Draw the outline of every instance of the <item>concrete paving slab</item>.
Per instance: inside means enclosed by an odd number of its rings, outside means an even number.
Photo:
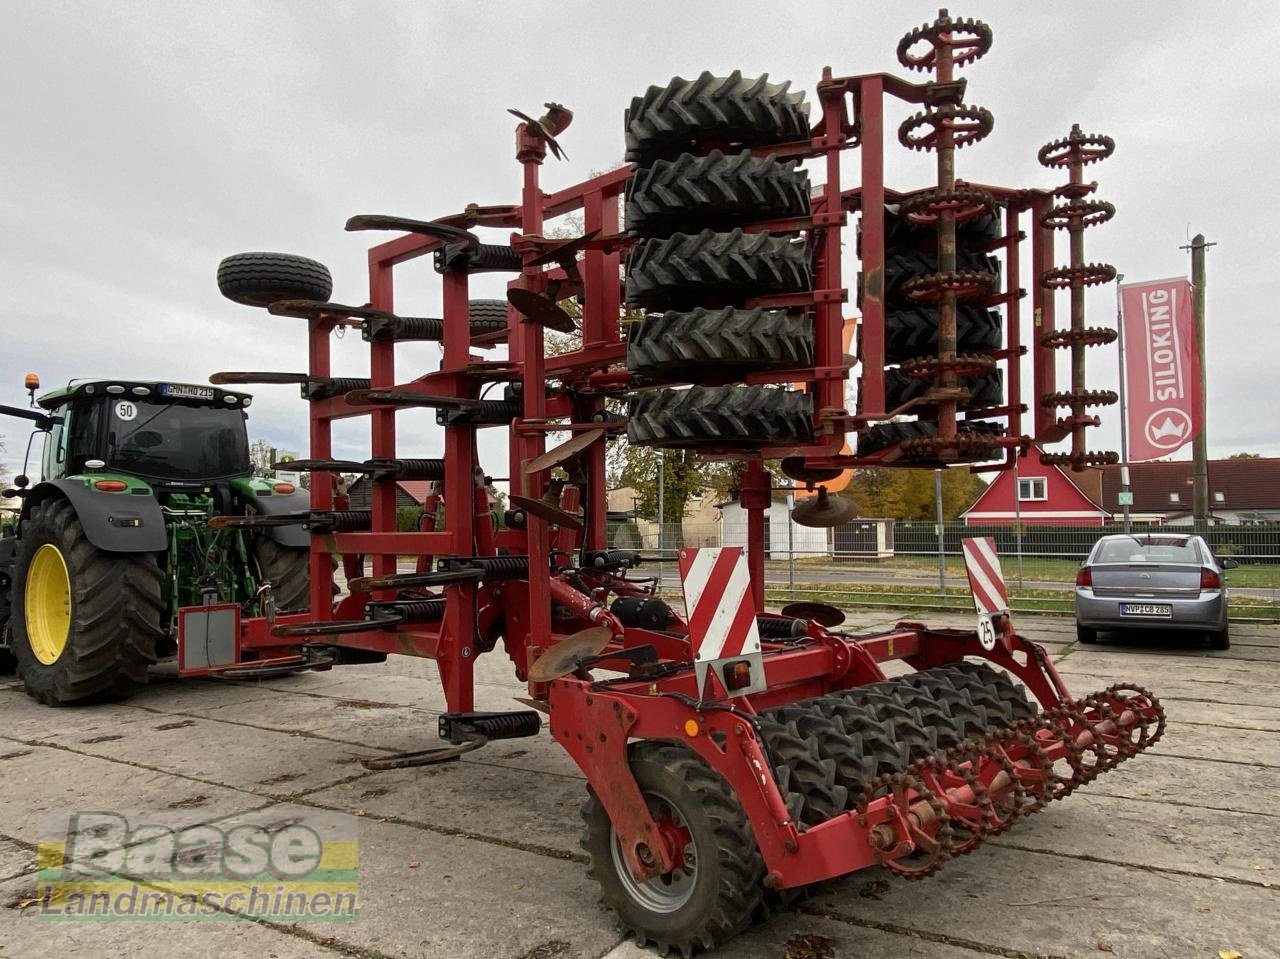
[[[409,826],[377,822],[366,817],[360,820],[359,851],[360,919],[354,923],[301,923],[296,928],[315,936],[336,936],[343,944],[398,957],[520,957],[535,954],[538,947],[557,959],[596,959],[620,942],[611,914],[599,907],[597,889],[580,863],[462,837],[442,835]],[[270,816],[305,816],[309,809],[283,804],[269,811]],[[252,823],[268,813],[235,819]],[[564,943],[551,950],[548,943]]]
[[[1245,705],[1273,707],[1280,703],[1280,686],[1244,685],[1229,681],[1203,677],[1187,678],[1172,676],[1153,667],[1144,667],[1143,671],[1129,670],[1117,675],[1102,675],[1083,669],[1074,669],[1071,659],[1055,666],[1073,693],[1080,695],[1102,689],[1114,682],[1123,681],[1135,682],[1148,688],[1160,698],[1199,700],[1211,703],[1227,702]]]
[[[133,722],[120,738],[79,744],[73,748],[78,753],[183,777],[222,785],[265,797],[281,797],[331,784],[352,774],[351,766],[360,756],[380,754],[378,750],[346,746],[279,732],[255,730],[213,720],[172,718],[153,714],[144,722]]]
[[[1181,724],[1202,724],[1232,728],[1249,729],[1272,733],[1280,733],[1280,705],[1245,705],[1230,703],[1213,702],[1162,695],[1160,698],[1169,716]]]
[[[533,845],[557,850],[573,856],[581,855],[578,846],[582,823],[578,812],[587,795],[585,779],[461,761],[425,767],[380,772],[355,782],[308,795],[305,802],[349,810],[362,810],[368,819],[385,818],[463,832],[477,832],[519,845]]]
[[[1072,670],[1092,672],[1096,674],[1122,676],[1137,670],[1148,671],[1154,669],[1171,678],[1193,679],[1206,677],[1243,684],[1261,684],[1280,687],[1280,663],[1249,661],[1231,655],[1231,651],[1223,653],[1176,655],[1129,652],[1108,652],[1077,648],[1066,660]]]
[[[877,874],[869,871],[836,884],[815,899],[817,907],[825,913],[875,921],[900,922],[907,916],[911,925],[933,933],[965,938],[1036,956],[1095,956],[1107,953],[1127,959],[1196,959],[1216,956],[1220,949],[1236,949],[1246,957],[1274,959],[1280,938],[1280,913],[1275,890],[986,846],[948,864],[925,884],[891,881],[880,900],[859,896],[858,889]]]
[[[1032,848],[1068,856],[1082,856],[1161,869],[1213,875],[1258,885],[1267,880],[1280,887],[1280,845],[1275,842],[1276,822],[1269,817],[1194,808],[1159,802],[1137,802],[1096,795],[1090,785],[1018,822],[1013,828],[987,841],[995,845]]]
[[[0,882],[34,871],[36,867],[36,855],[34,851],[27,847],[11,840],[0,838]]]
[[[263,801],[239,791],[95,757],[39,746],[12,749],[12,743],[0,741],[0,750],[22,753],[0,763],[3,786],[0,790],[0,834],[34,845],[42,838],[42,816],[60,816],[85,811],[114,810],[123,813],[140,813],[171,825],[188,825],[262,805]]]
[[[311,959],[318,956],[350,956],[354,953],[243,919],[152,921],[56,921],[39,918],[37,906],[20,907],[21,903],[35,897],[36,877],[33,873],[0,884],[0,956],[129,956],[134,959],[170,959],[174,956],[251,956],[278,959]]]
[[[1155,800],[1169,803],[1252,813],[1266,816],[1280,826],[1280,816],[1275,803],[1277,775],[1274,769],[1226,763],[1207,762],[1167,756],[1150,751],[1128,761],[1072,794],[1068,801],[1086,792],[1103,794],[1137,800]]]
[[[1250,729],[1226,729],[1213,726],[1182,724],[1173,719],[1169,721],[1163,738],[1146,753],[1186,756],[1213,761],[1265,766],[1280,770],[1280,739],[1274,733]]]

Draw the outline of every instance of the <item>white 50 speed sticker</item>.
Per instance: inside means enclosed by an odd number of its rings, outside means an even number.
[[[117,418],[122,421],[127,422],[134,420],[138,413],[138,408],[134,402],[123,400],[116,403],[115,408],[115,414]]]

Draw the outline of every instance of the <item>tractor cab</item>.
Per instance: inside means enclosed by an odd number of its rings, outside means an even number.
[[[41,396],[36,402],[47,414],[47,436],[41,466],[45,481],[99,471],[133,476],[159,487],[183,487],[226,481],[251,474],[245,410],[251,403],[251,396],[204,385],[110,380],[75,382],[64,388]]]

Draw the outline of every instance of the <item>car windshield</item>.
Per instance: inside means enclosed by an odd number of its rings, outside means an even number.
[[[191,405],[181,402],[154,402],[120,399],[110,403],[109,434],[110,466],[120,471],[159,479],[204,480],[251,473],[244,416],[240,409]]]
[[[1158,539],[1125,536],[1103,541],[1094,563],[1152,563],[1197,564],[1201,562],[1200,555],[1195,543],[1188,538],[1168,539]]]

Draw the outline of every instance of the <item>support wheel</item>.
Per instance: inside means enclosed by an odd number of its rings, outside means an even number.
[[[154,553],[107,553],[89,544],[75,511],[65,500],[53,499],[34,504],[29,518],[23,523],[13,586],[12,646],[19,674],[32,698],[51,706],[122,697],[147,680],[147,667],[155,661],[156,643],[162,639],[165,610],[161,594],[162,570]]]
[[[1094,644],[1098,643],[1098,632],[1096,628],[1089,627],[1077,624],[1076,629],[1077,637],[1077,641],[1082,644]]]
[[[308,612],[310,603],[309,566],[309,552],[308,548],[283,546],[264,534],[253,542],[251,550],[258,583],[271,582],[276,608],[279,613]]]
[[[638,946],[653,945],[663,956],[673,951],[685,956],[720,945],[747,927],[762,896],[764,865],[746,816],[728,783],[686,748],[644,741],[631,747],[631,769],[651,812],[670,842],[679,847],[676,859],[681,865],[668,874],[641,883],[631,875],[605,810],[593,792],[581,811],[586,824],[582,845],[590,858],[589,874],[600,884],[604,902],[616,911],[621,928],[634,936]]]
[[[250,306],[265,307],[278,300],[293,299],[328,301],[332,291],[332,277],[327,267],[315,260],[295,255],[261,252],[251,252],[228,256],[220,262],[217,272],[219,292],[232,301]]]

